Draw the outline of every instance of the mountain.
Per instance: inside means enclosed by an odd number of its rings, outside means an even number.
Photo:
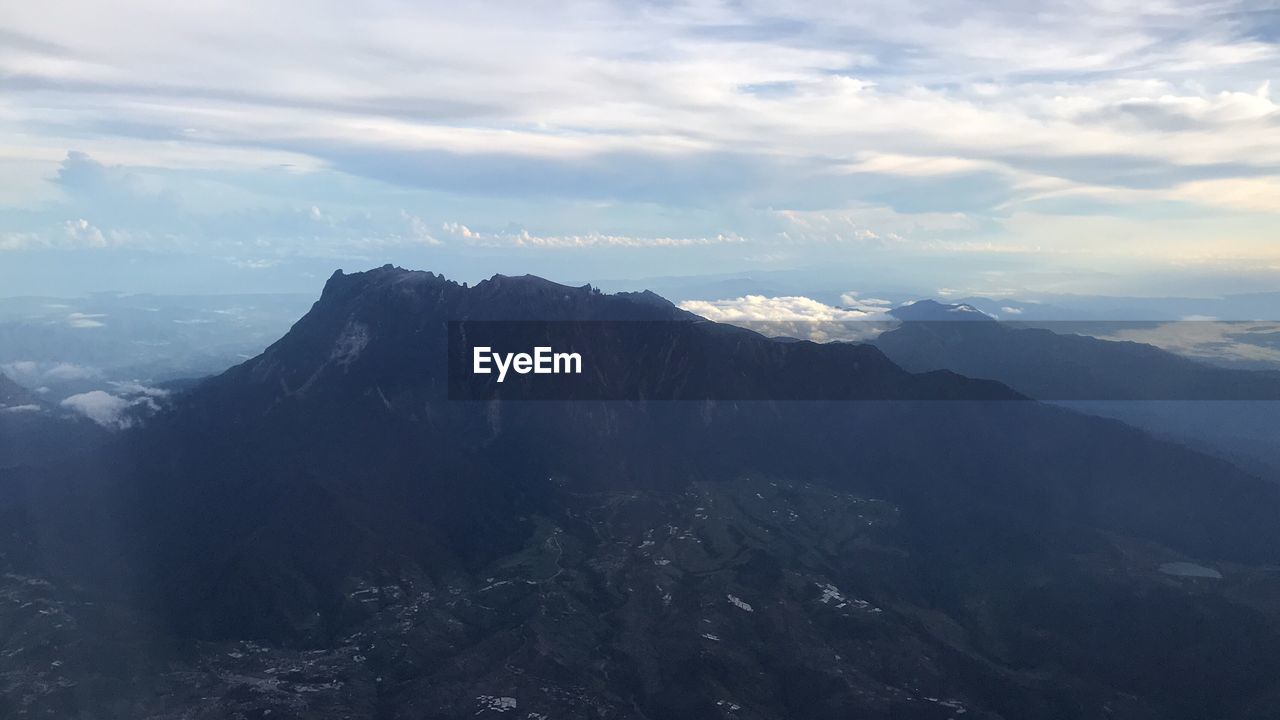
[[[608,295],[533,278],[498,276],[469,288],[432,274],[388,268],[332,276],[313,308],[264,353],[174,398],[171,407],[84,457],[0,473],[3,573],[0,577],[0,711],[7,716],[180,717],[989,718],[1264,718],[1280,700],[1280,609],[1274,602],[1280,553],[1280,490],[1223,462],[1121,425],[1028,401],[1002,385],[948,373],[911,374],[869,346],[781,342],[693,317],[650,293]],[[583,397],[636,392],[611,400],[449,400],[449,321],[492,322],[568,322],[575,350],[608,374],[583,373]],[[829,399],[788,400],[822,385],[833,388]]]
[[[33,406],[37,407],[41,404],[36,395],[3,374],[0,374],[0,409],[27,408]]]
[[[1280,444],[1276,443],[1273,430],[1280,420],[1280,371],[1223,368],[1209,365],[1143,343],[1110,341],[1072,333],[1069,323],[1056,323],[1053,329],[1025,327],[1006,322],[956,323],[938,321],[955,313],[968,314],[961,308],[927,301],[929,312],[919,321],[907,322],[881,335],[872,343],[902,367],[916,372],[950,370],[972,377],[996,380],[1036,399],[1064,402],[1081,411],[1117,419],[1220,455],[1280,480]]]
[[[1280,371],[1253,371],[1224,368],[1197,362],[1147,344],[1106,340],[999,322],[965,305],[948,306],[929,300],[891,311],[905,323],[877,337],[873,344],[904,368],[916,372],[949,369],[970,377],[994,379],[1039,400],[1280,400]],[[952,315],[986,322],[951,323],[943,321]]]
[[[943,304],[931,299],[921,300],[892,309],[888,314],[898,320],[905,322],[949,322],[953,321],[982,322],[993,322],[994,318],[968,304]]]

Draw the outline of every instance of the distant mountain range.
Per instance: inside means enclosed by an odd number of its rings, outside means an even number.
[[[1055,328],[1030,328],[1014,323],[997,322],[968,305],[950,305],[925,300],[891,311],[895,317],[909,321],[877,338],[873,343],[904,368],[916,372],[946,369],[971,377],[1000,381],[1033,398],[1064,402],[1084,412],[1120,419],[1137,426],[1225,456],[1280,481],[1280,372],[1223,368],[1192,360],[1146,344],[1104,340],[1071,332],[1072,324],[1055,322]],[[946,322],[959,318],[986,320],[977,324]]]
[[[1267,718],[1280,703],[1280,488],[1224,462],[1121,424],[1022,399],[1018,389],[949,372],[917,373],[871,346],[782,342],[692,317],[650,292],[612,295],[535,278],[498,276],[473,286],[387,266],[359,274],[335,273],[310,311],[261,354],[176,396],[168,409],[106,444],[0,470],[0,598],[0,714],[108,717],[910,718]],[[609,336],[580,334],[582,355],[623,373],[629,388],[731,387],[746,397],[772,397],[781,368],[809,384],[857,390],[825,400],[449,401],[447,322],[489,320],[617,321]],[[643,348],[624,324],[636,321],[670,322],[681,330]],[[712,357],[725,379],[690,371]],[[627,363],[635,356],[671,358],[668,363]],[[607,372],[590,382],[623,382]]]
[[[937,297],[947,304],[966,304],[1001,320],[1066,321],[1179,321],[1191,317],[1210,317],[1229,321],[1280,320],[1280,292],[1256,292],[1209,296],[1188,291],[1186,296],[1116,296],[1024,291],[985,296],[979,291],[957,292],[950,289]],[[810,267],[783,271],[603,280],[598,284],[610,289],[625,290],[649,288],[674,301],[721,299],[747,295],[778,296],[806,296],[830,305],[839,305],[843,296],[851,290],[890,301],[899,306],[930,295],[929,283],[888,283],[886,277],[901,277],[902,268],[866,266],[859,268]]]
[[[970,377],[994,379],[1007,384],[1033,398],[1049,400],[1280,400],[1280,371],[1255,371],[1231,369],[1207,365],[1146,344],[1104,340],[1088,336],[998,322],[969,305],[946,305],[931,301],[922,301],[890,311],[905,323],[877,337],[873,343],[896,363],[913,372],[951,370]],[[950,322],[957,319],[972,320],[965,323]]]

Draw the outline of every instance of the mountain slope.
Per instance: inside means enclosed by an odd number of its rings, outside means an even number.
[[[12,408],[39,404],[36,395],[0,372],[0,408]]]
[[[39,395],[0,374],[0,468],[10,468],[30,465],[69,453],[73,454],[102,440],[103,430],[88,420],[51,406]]]
[[[959,310],[969,306],[947,306],[927,301],[892,311],[907,322],[879,336],[873,344],[906,369],[917,372],[947,369],[972,377],[995,379],[1040,400],[1280,400],[1280,372],[1235,370],[1200,363],[1146,344],[1103,340],[1082,335],[1060,334],[1041,328],[1028,328],[1000,323],[979,314],[988,321],[959,323],[937,320],[954,311],[967,318],[971,314]],[[927,311],[915,312],[915,308],[928,305]]]
[[[1280,694],[1280,611],[1269,597],[1280,556],[1280,491],[1219,461],[1151,438],[1130,428],[1025,401],[1001,386],[944,373],[912,376],[869,347],[775,342],[753,333],[699,321],[653,295],[607,295],[537,279],[499,277],[469,288],[430,274],[385,269],[333,277],[313,309],[265,353],[192,390],[141,430],[123,434],[108,456],[22,480],[22,509],[43,533],[46,563],[94,588],[100,604],[156,628],[156,663],[132,666],[130,682],[105,683],[91,658],[129,640],[48,638],[39,648],[73,657],[86,692],[34,691],[57,686],[7,654],[0,665],[14,690],[0,699],[38,697],[34,706],[69,715],[94,707],[114,707],[124,717],[224,717],[497,717],[948,718],[1154,717],[1264,717]],[[684,356],[724,358],[735,389],[776,392],[779,356],[834,388],[889,388],[902,395],[869,401],[449,401],[445,379],[447,320],[671,321]],[[587,358],[652,357],[628,332],[581,336]],[[617,361],[640,387],[663,388],[678,372]],[[88,628],[92,612],[59,599]],[[58,525],[66,507],[80,508],[73,527]],[[43,616],[22,616],[31,638]],[[1185,574],[1200,566],[1215,579]]]

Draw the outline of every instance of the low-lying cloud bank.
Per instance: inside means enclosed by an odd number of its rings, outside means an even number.
[[[886,313],[890,308],[888,301],[876,299],[859,300],[857,293],[850,292],[841,296],[846,305],[838,308],[804,296],[769,297],[761,295],[748,295],[731,299],[709,300],[691,300],[680,303],[682,309],[714,321],[745,327],[769,336],[793,338],[818,342],[870,340],[898,323]]]

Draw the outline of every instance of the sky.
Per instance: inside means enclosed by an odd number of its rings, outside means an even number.
[[[532,272],[567,281],[785,271],[865,291],[887,289],[1009,296],[1021,293],[1216,294],[1280,289],[1280,5],[1273,2],[794,2],[234,2],[0,2],[0,295],[81,293],[102,290],[165,292],[314,291],[336,267],[352,271],[389,262],[472,281],[496,273]]]

